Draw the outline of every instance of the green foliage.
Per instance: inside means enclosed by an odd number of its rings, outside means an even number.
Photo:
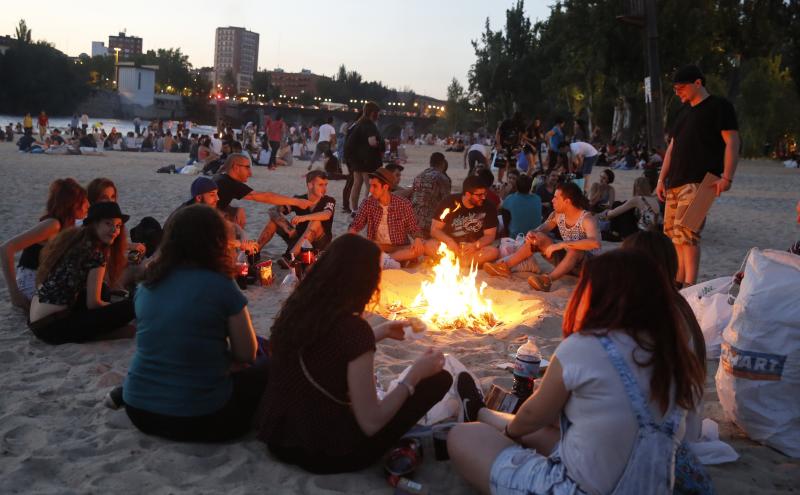
[[[237,94],[237,86],[238,88],[237,80],[232,69],[228,69],[223,75],[222,79],[217,83],[222,85],[220,89],[223,95],[228,96],[233,96]]]
[[[20,44],[27,44],[31,43],[31,39],[32,31],[28,29],[26,23],[24,19],[20,19],[18,26],[15,30],[15,34],[17,39]]]
[[[80,65],[73,62],[69,57],[45,43],[20,43],[9,48],[0,58],[0,77],[3,81],[0,85],[0,113],[21,114],[28,112],[35,114],[44,109],[51,115],[68,114],[88,95],[89,89],[84,80]]]
[[[146,53],[134,55],[131,60],[138,66],[147,65],[159,66],[156,75],[155,87],[156,91],[162,91],[174,94],[180,94],[184,88],[190,87],[192,81],[191,80],[190,70],[192,65],[188,60],[188,55],[183,54],[179,48],[172,48],[168,49],[148,50]]]
[[[278,94],[277,88],[274,87],[271,83],[270,71],[263,70],[265,71],[255,71],[253,79],[251,89],[252,92],[257,95],[261,94],[265,95],[264,99],[268,100],[276,98]]]
[[[332,102],[348,103],[352,100],[371,100],[379,103],[385,103],[398,100],[398,91],[388,88],[379,81],[364,81],[362,75],[356,71],[348,71],[345,66],[341,64],[336,75],[330,78],[326,77],[320,78],[317,83],[317,92],[321,98],[330,98]]]
[[[747,61],[742,68],[744,74],[741,85],[741,92],[735,103],[740,115],[740,131],[745,155],[750,156],[761,154],[764,142],[772,142],[777,137],[800,131],[800,99],[788,69],[782,67],[780,55],[772,57],[760,57]],[[746,115],[747,119],[742,121],[741,115]]]
[[[535,117],[550,120],[558,115],[583,119],[606,130],[610,129],[616,103],[624,99],[632,110],[632,128],[626,136],[631,137],[644,123],[643,77],[647,74],[642,28],[618,21],[627,3],[621,0],[560,0],[553,5],[548,18],[534,25],[524,16],[524,0],[518,0],[507,12],[503,30],[493,31],[487,19],[481,38],[472,42],[476,58],[468,74],[470,101],[486,107],[486,123],[490,129],[515,110],[523,111],[529,121]],[[765,139],[776,140],[782,132],[800,132],[798,124],[774,114],[769,116],[759,113],[759,105],[750,100],[753,87],[762,84],[772,92],[766,100],[796,101],[800,88],[800,2],[780,0],[656,0],[662,95],[666,124],[680,105],[671,90],[671,76],[676,68],[689,63],[700,64],[707,76],[709,90],[735,101],[742,129],[758,129],[766,133],[762,138],[755,135],[747,138],[757,150]]]
[[[462,86],[456,78],[453,78],[447,90],[447,101],[445,107],[445,118],[437,123],[437,130],[442,129],[446,132],[440,132],[440,135],[452,134],[453,132],[464,130],[468,128],[476,127],[470,111],[470,104]]]

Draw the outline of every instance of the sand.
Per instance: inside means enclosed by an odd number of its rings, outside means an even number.
[[[377,466],[350,475],[316,476],[277,462],[252,435],[240,442],[221,445],[186,445],[143,435],[134,428],[123,411],[112,411],[102,405],[104,395],[123,380],[135,346],[132,340],[52,347],[37,341],[25,326],[25,315],[9,305],[5,285],[0,295],[0,493],[222,493],[392,493]],[[40,214],[51,179],[72,176],[84,184],[96,176],[107,176],[118,184],[120,205],[132,217],[130,227],[148,214],[162,220],[188,196],[192,176],[155,174],[156,168],[172,163],[180,165],[187,156],[178,154],[112,152],[98,157],[18,154],[12,144],[0,145],[0,239],[6,239],[32,226]],[[786,249],[798,234],[794,221],[794,207],[800,187],[800,174],[774,162],[745,160],[740,166],[733,189],[714,204],[705,232],[700,277],[701,281],[736,272],[750,247]],[[508,326],[491,335],[477,335],[467,331],[436,333],[414,343],[393,342],[380,345],[376,363],[385,382],[403,370],[427,346],[432,345],[457,357],[479,377],[485,390],[493,383],[510,384],[510,376],[499,367],[507,362],[528,333],[535,335],[548,357],[559,342],[561,318],[574,279],[556,283],[553,292],[543,296],[528,289],[523,277],[503,282],[480,274],[478,280],[487,280],[496,294],[518,294],[520,305],[534,309],[522,325]],[[713,388],[716,363],[709,362],[705,415],[721,423],[722,439],[732,444],[742,457],[737,462],[709,468],[719,493],[790,493],[800,487],[800,463],[747,439],[741,430],[725,419]],[[473,493],[447,462],[436,462],[430,453],[415,477],[434,493]],[[255,189],[287,193],[303,193],[304,162],[296,162],[295,166],[273,172],[257,167],[250,182]],[[276,285],[268,288],[250,287],[246,292],[257,333],[268,336],[271,321],[285,296]],[[427,166],[427,157],[437,148],[411,147],[403,185]],[[250,234],[257,234],[266,216],[266,206],[246,202]],[[628,198],[638,171],[617,173],[617,197]],[[458,186],[465,175],[460,154],[448,154],[453,182]],[[350,217],[336,210],[334,234],[345,232]],[[275,259],[285,247],[278,238],[267,247],[267,254]],[[343,181],[330,182],[329,194],[340,200]]]

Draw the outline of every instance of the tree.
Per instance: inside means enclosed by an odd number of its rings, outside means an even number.
[[[90,93],[79,64],[74,63],[69,57],[47,44],[35,43],[21,43],[9,48],[0,58],[0,77],[3,81],[0,85],[0,113],[21,114],[28,112],[36,113],[43,109],[52,114],[69,114]]]
[[[19,43],[24,44],[31,44],[31,39],[32,31],[28,28],[24,19],[20,19],[18,26],[15,30],[16,36]]]
[[[454,76],[447,90],[447,102],[445,106],[445,113],[446,133],[450,134],[456,131],[463,130],[470,123],[469,102],[465,94],[464,89],[458,80]]]
[[[183,92],[184,88],[190,87],[191,83],[191,79],[190,70],[192,67],[188,60],[188,56],[181,52],[180,48],[170,48],[168,49],[149,50],[142,54],[134,55],[133,61],[137,66],[146,65],[154,65],[158,66],[156,77],[155,86],[157,91],[163,91],[174,94]]]
[[[270,72],[266,70],[261,71],[256,71],[254,74],[251,87],[251,91],[257,95],[263,94],[266,100],[274,99],[277,95],[277,90],[271,83],[271,79]]]
[[[524,15],[524,3],[520,0],[507,10],[504,29],[494,32],[487,21],[480,38],[472,43],[475,53],[475,61],[468,74],[471,101],[486,109],[489,127],[514,110],[522,111],[529,118],[540,116],[547,120],[557,115],[582,119],[609,130],[614,122],[629,122],[621,136],[624,141],[634,144],[644,121],[643,79],[646,71],[643,30],[617,21],[622,9],[628,2],[599,2],[595,0],[559,0],[552,6],[548,18],[532,25]],[[778,128],[768,124],[753,102],[760,100],[753,88],[761,85],[771,92],[763,98],[768,106],[778,94],[790,107],[800,94],[800,2],[781,0],[657,0],[662,97],[666,128],[680,106],[671,90],[671,76],[678,67],[692,62],[704,69],[711,93],[726,95],[738,106],[743,133],[755,133],[745,141],[757,147],[764,144],[758,132],[766,131],[770,140],[783,132],[800,133],[800,124],[783,116],[798,114],[792,110],[773,115],[771,122],[780,122]],[[749,122],[759,122],[758,130],[748,131]],[[739,97],[746,92],[751,96],[747,100]]]
[[[224,74],[219,84],[221,84],[221,89],[222,93],[226,96],[232,96],[236,95],[238,91],[238,87],[237,80],[234,74],[232,69],[228,69]]]

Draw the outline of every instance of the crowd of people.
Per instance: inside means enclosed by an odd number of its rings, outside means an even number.
[[[624,203],[615,202],[614,172],[604,168],[598,181],[587,188],[597,150],[585,141],[566,143],[561,119],[546,133],[537,120],[526,131],[519,126],[519,115],[501,124],[497,134],[497,153],[509,160],[514,151],[508,128],[518,135],[528,168],[501,166],[503,187],[496,187],[486,148],[463,146],[471,172],[454,195],[445,156],[437,151],[409,189],[399,188],[402,166],[384,161],[385,143],[377,129],[378,105],[367,102],[360,118],[342,129],[321,131],[329,144],[315,147],[314,160],[338,148],[348,171],[342,209],[353,213],[347,233],[334,237],[332,230],[337,200],[327,195],[327,170],[309,167],[303,193],[294,197],[248,187],[254,161],[246,139],[237,150],[230,139],[211,178],[199,175],[191,185],[190,195],[150,237],[129,239],[116,185],[101,177],[84,187],[71,178],[53,181],[40,222],[1,245],[0,256],[12,304],[26,309],[32,334],[49,345],[136,336],[136,350],[123,386],[111,392],[110,405],[122,408],[141,432],[179,441],[231,441],[254,429],[275,458],[318,474],[361,470],[378,460],[456,384],[466,423],[453,428],[446,443],[456,471],[485,493],[666,493],[672,490],[675,463],[696,468],[696,461],[679,444],[697,437],[705,374],[705,350],[698,324],[676,287],[696,281],[700,234],[674,222],[675,210],[685,204],[705,172],[718,172],[717,195],[730,188],[735,170],[736,117],[726,100],[708,95],[700,71],[689,66],[676,73],[674,90],[688,106],[672,134],[655,189],[646,176],[635,180],[633,197]],[[404,319],[371,327],[363,316],[379,288],[382,269],[409,266],[436,255],[441,244],[494,277],[529,271],[529,286],[545,292],[566,276],[578,277],[563,318],[563,338],[534,394],[512,415],[490,410],[469,374],[452,375],[444,369],[444,354],[432,348],[419,356],[396,388],[381,397],[376,391],[374,366],[377,345],[384,339],[404,340]],[[282,262],[289,267],[303,245],[311,245],[320,255],[284,302],[271,327],[269,340],[258,337],[248,311],[248,300],[234,283],[235,261],[241,252],[256,256],[277,234],[287,246]],[[248,239],[245,233],[247,200],[274,205],[257,240]],[[279,117],[267,120],[264,147],[279,152],[285,126]],[[625,241],[620,248],[601,255],[601,222],[608,222]],[[695,132],[715,145],[699,159]],[[498,244],[505,233],[521,241],[505,254]],[[215,156],[213,146],[199,145],[197,161]],[[666,202],[665,235],[657,231],[663,198]],[[554,266],[547,274],[536,264],[536,252]],[[543,155],[536,141],[549,140],[551,157]],[[621,221],[636,210],[633,226]],[[568,176],[580,170],[585,183]]]

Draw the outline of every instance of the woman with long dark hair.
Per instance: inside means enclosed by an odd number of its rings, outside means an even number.
[[[119,234],[123,225],[129,217],[121,212],[117,203],[96,203],[89,208],[88,215],[80,227],[67,229],[58,234],[43,250],[36,278],[37,290],[31,302],[29,326],[38,338],[50,344],[57,344],[126,337],[132,336],[133,328],[128,325],[134,318],[133,303],[128,299],[111,303],[102,299],[101,294],[102,285],[105,277],[113,284],[121,275],[124,265],[114,265],[108,260],[123,259],[127,243],[125,237]]]
[[[707,358],[705,340],[702,330],[690,305],[680,293],[676,285],[676,279],[678,268],[678,259],[674,244],[666,235],[659,231],[653,230],[639,232],[628,237],[622,243],[621,249],[634,249],[647,254],[653,258],[656,263],[664,269],[676,292],[675,305],[688,333],[690,344],[700,362],[705,363]],[[691,442],[698,441],[702,433],[702,422],[703,416],[702,401],[698,401],[695,408],[688,413],[687,417],[685,438]]]
[[[180,441],[225,441],[241,436],[251,428],[251,421],[266,384],[266,361],[247,368],[256,358],[257,340],[247,307],[247,300],[233,281],[235,273],[233,255],[228,247],[229,231],[226,222],[215,208],[200,204],[178,209],[168,220],[160,250],[146,269],[144,280],[136,292],[135,303],[137,318],[136,349],[122,392],[127,414],[137,428],[146,433]]]
[[[63,230],[75,226],[75,221],[85,217],[89,207],[86,190],[72,178],[54,180],[50,185],[45,211],[35,226],[5,242],[0,248],[0,260],[12,304],[27,310],[36,288],[35,279],[40,260],[40,254],[46,243]],[[18,251],[22,251],[16,270],[14,264],[14,256]]]
[[[443,370],[444,358],[441,353],[430,350],[417,359],[399,385],[382,399],[377,396],[374,375],[375,343],[385,338],[403,339],[403,321],[388,322],[373,328],[361,317],[365,308],[375,296],[379,285],[381,252],[377,245],[359,235],[347,234],[334,240],[285,302],[274,322],[271,335],[272,352],[269,384],[263,413],[259,419],[259,437],[277,458],[316,473],[332,473],[359,470],[375,462],[435,404],[442,398],[452,384],[452,376]]]
[[[564,339],[557,348],[541,383],[515,416],[494,412],[484,407],[475,385],[466,373],[459,376],[458,387],[469,419],[481,422],[459,425],[452,430],[447,445],[456,469],[472,484],[488,494],[519,493],[671,493],[675,452],[684,428],[686,411],[694,408],[702,395],[705,376],[705,366],[689,348],[688,330],[675,305],[676,294],[666,274],[648,255],[635,250],[618,250],[587,260],[562,320]],[[553,426],[560,419],[560,428]]]

